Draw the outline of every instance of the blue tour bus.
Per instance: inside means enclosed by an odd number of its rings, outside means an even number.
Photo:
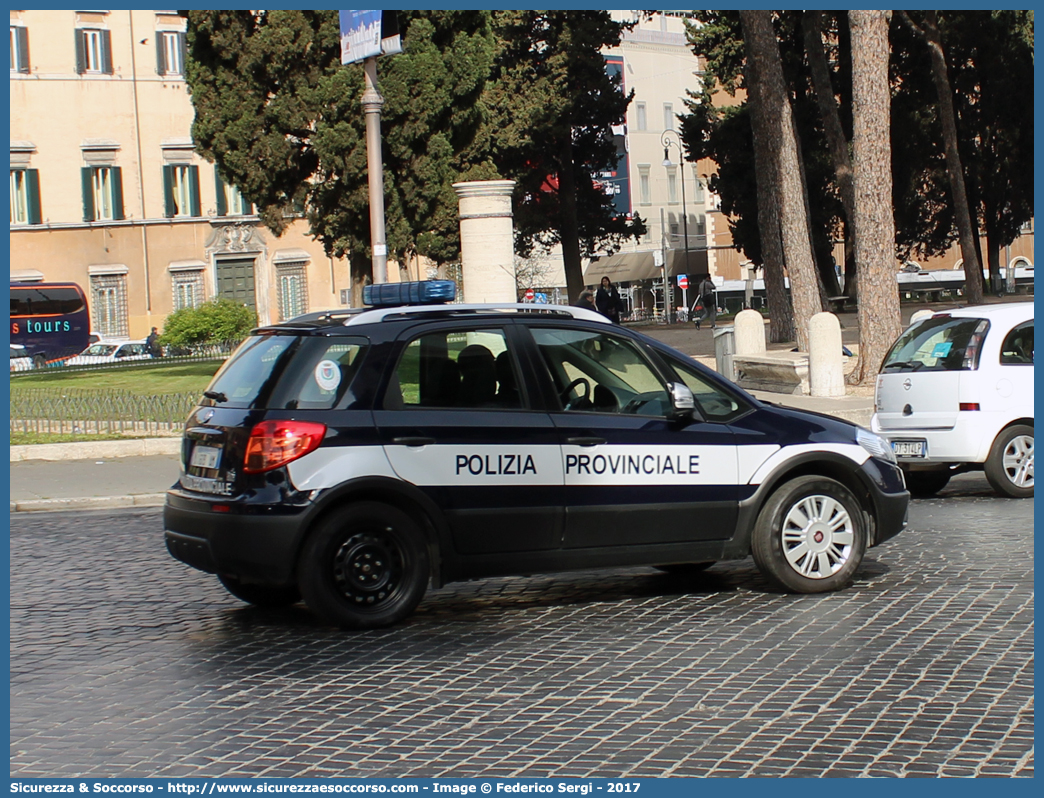
[[[35,368],[58,363],[83,351],[90,343],[90,321],[85,293],[76,283],[12,282],[10,286],[10,343],[24,346]]]

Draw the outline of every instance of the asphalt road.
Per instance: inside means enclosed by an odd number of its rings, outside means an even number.
[[[854,585],[837,595],[797,596],[774,593],[747,559],[685,580],[642,568],[471,582],[431,592],[408,622],[389,630],[352,634],[324,628],[302,606],[269,614],[239,605],[213,578],[171,561],[163,549],[159,510],[32,514],[11,517],[11,776],[15,777],[350,776],[354,777],[581,776],[1033,776],[1033,503],[993,498],[980,475],[956,478],[940,499],[913,502],[909,529],[887,545],[870,551]]]

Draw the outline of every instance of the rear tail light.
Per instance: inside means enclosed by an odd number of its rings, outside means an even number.
[[[965,354],[962,366],[962,370],[977,370],[982,343],[989,326],[989,322],[984,318],[976,327],[965,349]]]
[[[959,411],[980,411],[980,403],[967,403],[963,402],[959,404]]]
[[[268,420],[255,425],[247,442],[244,469],[245,473],[261,473],[280,467],[313,451],[319,446],[325,435],[327,427],[322,423],[290,420]]]

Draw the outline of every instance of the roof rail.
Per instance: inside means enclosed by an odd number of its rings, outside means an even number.
[[[372,323],[411,316],[421,316],[446,317],[476,315],[492,315],[497,313],[557,317],[568,317],[581,320],[611,323],[607,317],[595,311],[573,306],[549,305],[526,303],[487,303],[483,304],[454,304],[407,306],[380,308],[365,311],[344,321],[346,326]]]

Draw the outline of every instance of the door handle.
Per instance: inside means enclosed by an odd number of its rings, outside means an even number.
[[[585,447],[590,447],[607,443],[606,439],[592,436],[578,436],[576,437],[570,437],[566,439],[566,443]]]
[[[420,447],[436,443],[435,439],[427,437],[413,437],[407,436],[405,437],[397,437],[392,439],[393,444],[402,445],[412,447]]]

